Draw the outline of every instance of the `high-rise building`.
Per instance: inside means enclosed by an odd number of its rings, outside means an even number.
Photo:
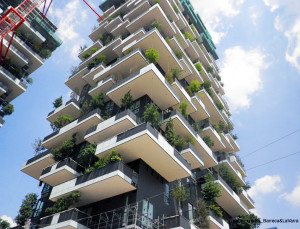
[[[25,162],[21,170],[44,184],[40,198],[35,208],[31,221],[32,227],[45,228],[196,228],[206,224],[211,228],[235,228],[232,219],[242,215],[249,215],[249,209],[254,208],[254,203],[245,190],[246,183],[244,179],[246,173],[240,160],[236,154],[239,150],[235,135],[231,133],[233,128],[227,103],[223,99],[224,91],[215,59],[218,58],[212,40],[199,15],[195,13],[189,0],[106,0],[100,5],[104,18],[89,36],[93,43],[81,51],[78,56],[82,61],[65,83],[74,92],[72,100],[57,105],[56,109],[49,113],[47,120],[51,122],[54,132],[44,138],[42,144],[47,150]]]
[[[32,82],[30,75],[37,69],[43,65],[46,59],[50,57],[53,51],[63,43],[55,34],[56,28],[47,18],[43,18],[39,10],[36,9],[28,15],[25,22],[18,28],[13,39],[5,60],[3,59],[8,48],[12,33],[8,34],[3,40],[2,55],[0,67],[0,129],[4,123],[4,116],[9,115],[13,112],[13,108],[10,103],[27,90],[28,85]],[[0,0],[0,11],[2,16],[9,7],[16,7],[23,1],[17,0]]]

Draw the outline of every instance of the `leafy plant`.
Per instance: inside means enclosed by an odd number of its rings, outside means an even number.
[[[93,160],[95,156],[96,146],[98,145],[94,144],[90,144],[84,148],[80,153],[80,158],[79,156],[80,164],[83,166],[88,168],[90,167]]]
[[[196,203],[196,208],[194,216],[194,224],[200,228],[203,229],[209,229],[209,223],[207,217],[208,219],[209,214],[208,207],[206,203],[203,199],[198,199]]]
[[[206,81],[202,84],[202,85],[206,91],[210,96],[212,99],[213,97],[213,93],[211,89],[211,83]]]
[[[165,76],[166,80],[170,83],[168,84],[172,84],[174,81],[174,77],[172,73],[170,72],[166,74]]]
[[[188,104],[187,104],[183,102],[179,105],[180,114],[181,113],[186,119],[188,117],[187,110]]]
[[[224,163],[220,163],[222,164],[219,164],[219,174],[223,179],[231,188],[232,190],[238,194],[240,194],[242,191],[242,186],[238,181],[234,174],[230,171]]]
[[[38,139],[35,139],[35,141],[32,146],[33,146],[35,156],[36,155],[37,155],[43,152],[44,150],[45,152],[45,149],[42,144],[42,140],[40,138],[36,138]]]
[[[152,26],[156,28],[160,33],[162,29],[162,25],[160,24],[156,21],[154,21],[153,23],[152,21]]]
[[[88,53],[85,53],[81,56],[85,59],[88,59],[91,55],[91,54],[87,52]]]
[[[58,98],[53,102],[54,109],[55,108],[57,108],[61,106],[63,102],[62,96]]]
[[[193,126],[194,130],[198,133],[199,133],[203,130],[202,125],[201,125],[198,123],[194,123]]]
[[[183,54],[181,54],[183,53],[177,50],[174,50],[174,53],[178,59],[181,59]]]
[[[117,162],[118,161],[122,161],[122,160],[121,156],[116,152],[118,151],[113,150],[107,157],[99,158],[99,159],[94,165],[94,166],[88,168],[85,172],[85,173],[89,173],[95,170],[95,169],[99,169],[103,168],[107,165],[111,163]]]
[[[193,145],[195,145],[195,139],[193,137],[189,136],[188,138],[188,142]]]
[[[210,202],[215,203],[217,198],[221,196],[221,188],[218,183],[215,183],[214,180],[215,180],[212,174],[210,173],[204,177],[206,183],[205,183],[204,187],[203,187],[201,192],[203,196],[203,198],[206,202]]]
[[[174,141],[174,146],[176,149],[176,150],[180,152],[181,151],[186,147],[187,143],[183,137],[178,135],[176,138],[175,143]]]
[[[76,144],[76,138],[74,134],[73,136],[65,141],[58,147],[54,149],[52,153],[54,158],[56,161],[60,161],[68,157],[74,153],[74,148]]]
[[[207,72],[209,73],[213,73],[213,68],[211,66],[207,66],[206,69]]]
[[[232,134],[232,138],[235,140],[239,139],[238,138],[237,134]]]
[[[197,69],[200,74],[204,73],[203,72],[203,67],[201,63],[197,63],[194,65],[196,69]]]
[[[172,68],[171,71],[172,75],[177,79],[179,79],[179,78],[181,75],[181,70],[178,68]]]
[[[166,124],[166,128],[165,131],[164,136],[168,142],[172,145],[174,145],[176,140],[176,133],[174,127],[173,119],[170,118],[167,122]]]
[[[112,17],[111,16],[108,20],[108,22],[110,22],[115,18]]]
[[[132,95],[131,96],[130,91],[129,91],[126,93],[125,94],[123,98],[121,98],[121,107],[125,109],[129,109],[132,104],[133,104]]]
[[[216,103],[217,108],[221,111],[225,108],[224,107],[221,103]]]
[[[134,51],[134,49],[132,48],[127,49],[124,53],[124,55],[128,55],[130,53]]]
[[[195,25],[190,25],[191,28],[193,32],[196,32],[196,30],[194,26]]]
[[[89,105],[92,111],[93,110],[99,108],[100,108],[100,109],[104,107],[104,98],[103,93],[98,93],[100,94],[95,95],[91,100]]]
[[[10,227],[10,223],[7,221],[0,218],[0,228],[3,229],[9,229]]]
[[[165,40],[169,45],[170,42],[170,38],[168,37],[166,37]]]
[[[187,190],[185,186],[180,183],[176,184],[175,185],[175,186],[171,193],[174,198],[178,201],[179,214],[182,215],[181,204],[182,202],[186,201],[189,197],[190,196],[188,191]]]
[[[14,106],[11,104],[7,104],[7,105],[2,107],[2,115],[5,116],[11,115],[14,111]]]
[[[237,228],[242,229],[254,229],[259,227],[261,223],[261,219],[252,213],[248,214],[250,215],[239,215],[234,221],[235,225],[236,223]]]
[[[177,15],[179,12],[179,11],[178,7],[174,5],[173,8]]]
[[[101,63],[106,63],[107,59],[107,57],[105,55],[99,54],[95,59],[90,62],[89,62],[87,67],[89,70],[95,67]]]
[[[160,0],[155,0],[153,4],[153,5],[158,4],[160,4]]]
[[[223,213],[220,207],[216,204],[213,204],[209,206],[210,210],[212,210],[217,216],[222,217],[223,215]]]
[[[149,103],[151,104],[148,104],[144,107],[146,108],[144,113],[143,114],[143,121],[148,122],[152,125],[151,126],[157,129],[159,129],[159,128],[161,124],[161,116],[158,110],[158,107],[153,103]]]
[[[203,137],[203,139],[204,143],[205,142],[208,147],[210,147],[210,148],[214,146],[214,142],[215,141],[211,140],[210,136],[207,136]]]
[[[25,199],[23,199],[22,203],[19,210],[18,214],[15,219],[16,223],[20,226],[24,226],[26,222],[30,219],[33,213],[34,208],[37,202],[37,198],[38,198],[37,194],[33,193],[28,193],[30,194],[26,194]]]
[[[189,32],[185,32],[184,35],[185,38],[190,40],[192,43],[195,39]]]
[[[159,59],[159,55],[158,51],[154,50],[156,49],[149,48],[151,49],[146,50],[145,56],[148,62],[148,63],[152,63],[156,65],[157,64]]]
[[[42,58],[46,59],[50,58],[52,54],[51,50],[47,49],[44,49],[40,51],[39,54]]]
[[[60,198],[56,201],[52,207],[50,207],[46,208],[45,212],[51,214],[55,214],[66,210],[71,206],[78,202],[79,201],[80,193],[81,192],[75,191],[73,192],[72,192],[67,196],[63,196],[65,197]]]
[[[71,116],[67,114],[64,114],[60,116],[51,122],[51,127],[54,131],[59,129],[72,122],[73,120]]]
[[[201,87],[200,83],[196,80],[194,80],[194,82],[193,80],[189,86],[187,86],[189,92],[191,92],[191,94],[195,93],[199,91]]]

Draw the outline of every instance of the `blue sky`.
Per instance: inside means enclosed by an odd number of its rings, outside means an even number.
[[[218,61],[227,96],[233,115],[232,116],[241,150],[238,154],[242,157],[256,149],[299,128],[300,124],[299,114],[300,82],[300,11],[300,1],[294,0],[191,0],[199,13],[212,35],[215,41],[220,59]],[[5,215],[12,218],[16,216],[23,197],[29,192],[41,193],[37,181],[21,172],[20,169],[25,161],[33,156],[32,144],[35,138],[42,138],[52,132],[46,116],[52,109],[52,102],[58,97],[63,95],[65,103],[68,99],[69,89],[64,85],[64,81],[70,74],[70,67],[78,64],[79,60],[76,56],[80,45],[92,43],[88,40],[88,35],[96,22],[96,16],[79,0],[54,1],[48,16],[55,21],[59,29],[58,33],[65,43],[55,52],[50,60],[33,74],[34,84],[22,95],[13,102],[16,112],[11,116],[6,118],[6,122],[0,133],[1,172],[0,177],[1,182],[0,191],[0,216]],[[272,219],[300,219],[300,171],[299,166],[300,154],[271,164],[247,171],[248,176],[246,180],[250,182],[252,186],[250,193],[256,203],[256,212],[261,218]],[[246,169],[298,151],[300,147],[299,132],[254,154],[243,159]],[[273,226],[280,228],[300,228],[299,224],[264,224],[259,228],[267,228]],[[90,1],[99,13],[97,6],[100,1]]]

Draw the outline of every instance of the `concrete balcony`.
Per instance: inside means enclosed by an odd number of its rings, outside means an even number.
[[[229,140],[227,136],[223,133],[221,133],[221,137],[222,141],[223,142],[225,146],[225,150],[224,151],[228,153],[230,152],[234,149]]]
[[[162,176],[169,182],[191,176],[190,166],[186,160],[168,143],[162,135],[161,135],[147,123],[141,125],[116,136],[97,145],[96,153],[95,155],[101,158],[107,156],[112,150],[116,150],[121,156],[125,163],[140,159],[144,161]],[[165,165],[168,165],[168,170],[165,169]]]
[[[20,27],[22,31],[26,32],[24,33],[30,33],[28,34],[32,35],[32,40],[33,38],[34,43],[40,44],[46,41],[46,38],[42,35],[33,27],[31,25],[28,21],[25,21]]]
[[[22,66],[29,64],[29,59],[22,53],[13,45],[11,45],[7,55],[7,57],[10,57],[13,61],[14,64],[20,67],[24,67]],[[2,56],[4,56],[6,51],[9,44],[9,43],[10,42],[5,39],[3,39],[3,43]]]
[[[234,155],[230,155],[229,158],[230,161],[235,168],[236,169],[240,172],[243,177],[246,177],[247,176],[243,166],[242,165],[239,159]]]
[[[140,4],[128,13],[122,17],[124,21],[127,20],[131,21],[138,17],[145,12],[151,8],[151,6],[148,1],[142,1],[142,3]]]
[[[55,161],[53,157],[52,152],[53,151],[49,150],[48,151],[41,153],[25,162],[22,167],[21,171],[34,178],[38,180],[44,168],[49,166],[56,162]]]
[[[209,136],[212,141],[214,142],[214,146],[211,147],[212,151],[215,152],[224,150],[226,148],[224,143],[222,141],[221,137],[214,128],[213,126],[208,123],[205,125],[204,125],[202,130],[199,134],[203,139],[205,136]]]
[[[171,1],[161,1],[160,4],[161,7],[165,13],[168,17],[168,18],[172,18],[174,22],[175,20],[175,23],[178,19],[179,21],[179,18],[173,7],[170,2]]]
[[[129,33],[127,29],[127,26],[130,22],[128,18],[127,20],[125,20],[119,24],[111,30],[111,34],[115,37],[122,36],[122,37],[127,34]]]
[[[223,116],[226,121],[227,124],[231,124],[233,127],[233,124],[230,119],[228,115],[224,109],[221,111],[221,112]]]
[[[204,104],[210,115],[210,120],[211,118],[212,123],[219,123],[219,121],[222,121],[226,123],[226,121],[221,113],[210,96],[206,91],[204,88],[197,93],[201,100]]]
[[[251,198],[245,190],[244,189],[240,195],[239,193],[239,196],[244,203],[246,204],[249,209],[251,209],[255,208],[253,199]]]
[[[235,153],[239,151],[240,151],[240,147],[239,146],[230,133],[226,134],[226,135],[234,149],[229,153]]]
[[[41,218],[40,221],[40,227],[38,228],[45,229],[55,229],[59,228],[64,229],[70,229],[74,228],[81,229],[88,229],[90,228],[86,226],[88,223],[88,216],[87,214],[82,212],[77,209],[70,209],[72,210],[67,210],[56,214]]]
[[[204,166],[204,161],[201,155],[194,146],[190,143],[188,143],[188,145],[180,152],[183,158],[191,164],[191,169],[193,169],[200,168]]]
[[[53,187],[77,177],[86,170],[76,162],[74,161],[70,158],[66,158],[65,160],[59,162],[48,167],[44,168],[39,179],[45,183]]]
[[[76,143],[78,144],[84,140],[84,137],[87,130],[88,129],[92,126],[96,125],[103,121],[102,117],[101,116],[101,111],[98,109],[96,109],[83,116],[78,119],[47,136],[44,138],[43,142],[43,146],[48,149],[57,147],[65,141],[70,138],[75,134],[76,134]]]
[[[176,33],[175,35],[176,39],[180,44],[180,46],[183,47],[181,48],[185,50],[188,46],[188,44],[182,33],[176,24],[176,22],[173,22],[172,25]]]
[[[92,203],[115,196],[131,191],[136,190],[136,187],[138,178],[136,173],[130,168],[122,162],[115,162],[117,163],[110,164],[100,169],[95,170],[89,174],[85,174],[74,179],[53,187],[49,198],[51,201],[55,201],[60,198],[69,194],[74,191],[79,191],[81,195],[80,194],[79,202],[75,204],[76,207],[86,205]]]
[[[66,114],[70,115],[73,119],[73,120],[78,118],[81,114],[81,109],[80,109],[78,101],[74,99],[71,99],[65,104],[52,111],[48,114],[47,120],[50,122],[54,121],[57,118],[64,114]]]
[[[190,45],[185,49],[185,50],[188,55],[192,61],[194,61],[198,59],[199,59],[199,55],[197,51],[194,47],[192,43],[189,39],[186,39],[188,44]]]
[[[196,112],[191,113],[190,115],[193,119],[195,122],[199,122],[206,119],[210,117],[210,115],[207,110],[205,106],[196,93],[192,98],[192,100],[197,109]]]
[[[82,61],[86,60],[83,58],[83,54],[91,51],[91,49],[95,48],[99,49],[98,50],[102,48],[103,46],[102,42],[101,42],[98,40],[91,45],[82,51],[78,54],[78,56]]]
[[[0,67],[0,82],[2,82],[7,88],[6,93],[8,93],[8,97],[7,95],[6,100],[8,102],[10,102],[20,95],[26,91],[27,87],[27,85],[23,82],[21,81],[17,78],[11,73],[7,70],[1,66]]]
[[[213,212],[210,209],[209,212],[209,216],[207,218],[209,225],[209,229],[229,229],[229,226],[222,218],[218,216]],[[226,227],[227,225],[228,227]]]
[[[106,120],[96,126],[93,127],[88,130],[85,137],[85,140],[91,143],[99,143],[114,136],[126,131],[139,125],[141,122],[135,115],[131,110],[126,110],[118,114],[113,117]]]
[[[171,86],[166,80],[159,70],[158,70],[154,64],[150,64],[128,77],[116,84],[108,91],[106,95],[115,103],[121,108],[121,103],[120,98],[124,97],[124,94],[130,91],[133,101],[143,96],[144,95],[148,95],[155,104],[162,110],[164,110],[177,104],[180,102],[179,97]]]
[[[153,6],[138,17],[131,21],[131,23],[127,26],[127,30],[131,33],[133,33],[139,29],[143,27],[145,27],[151,24],[155,21],[162,25],[162,31],[165,35],[169,37],[173,37],[176,33],[171,24],[169,20],[159,5],[160,4],[156,4]]]
[[[104,98],[104,101],[108,101],[109,99],[106,95],[106,94],[112,86],[116,83],[117,77],[116,75],[111,75],[106,78],[100,81],[88,91],[89,95],[93,97],[100,93],[102,93]]]
[[[216,202],[232,217],[236,217],[241,214],[248,215],[249,213],[248,207],[246,205],[240,198],[227,184],[219,175],[215,174],[214,177],[216,178],[215,182],[220,185],[221,191],[221,197],[216,198]]]
[[[65,82],[65,83],[72,91],[76,91],[77,95],[80,95],[83,87],[88,83],[82,78],[85,74],[89,72],[90,70],[86,67],[76,72],[69,77]]]
[[[113,29],[117,27],[119,24],[123,23],[123,19],[119,16],[115,18],[109,22],[108,23],[108,24],[104,26],[104,30],[105,29],[107,33],[111,33]]]
[[[191,98],[183,87],[177,79],[175,79],[173,84],[172,82],[172,86],[175,92],[179,95],[180,99],[180,101],[185,103],[188,104],[187,110],[187,114],[189,114],[193,113],[197,111],[197,107],[194,104]],[[173,109],[179,109],[180,104],[179,104],[175,106],[174,105]]]
[[[104,69],[94,74],[93,75],[93,81],[96,82],[104,79],[111,75],[115,75],[117,81],[119,81],[123,79],[142,68],[147,66],[148,64],[141,50],[140,49],[136,49],[128,54],[121,58],[117,61]]]
[[[176,215],[177,216],[173,216],[165,218],[164,217],[165,228],[172,229],[196,229],[197,227],[193,225],[193,224],[189,222],[189,220],[182,216]]]
[[[140,48],[143,53],[146,53],[147,50],[151,48],[156,50],[159,54],[158,66],[159,65],[165,73],[167,73],[172,69],[176,69],[183,70],[183,68],[180,63],[178,59],[159,31],[155,28],[150,27],[150,31],[149,31],[144,35],[123,48],[123,52],[124,52],[129,49],[136,49]]]
[[[107,25],[108,25],[108,21],[104,21],[106,22],[102,22],[97,28],[95,28],[89,36],[90,39],[94,42],[95,42],[99,39],[99,35],[102,34],[104,34],[106,31],[104,27]]]
[[[1,82],[0,83],[0,96],[8,92],[8,87]]]
[[[95,86],[97,84],[98,80],[94,80],[94,76],[106,69],[107,67],[104,63],[100,63],[100,64],[94,67],[89,71],[85,73],[82,77],[82,80],[86,83],[87,83],[92,86]]]

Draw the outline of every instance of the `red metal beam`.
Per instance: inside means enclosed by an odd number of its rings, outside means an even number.
[[[104,19],[90,6],[86,1],[87,0],[83,0],[95,14],[102,20]]]

